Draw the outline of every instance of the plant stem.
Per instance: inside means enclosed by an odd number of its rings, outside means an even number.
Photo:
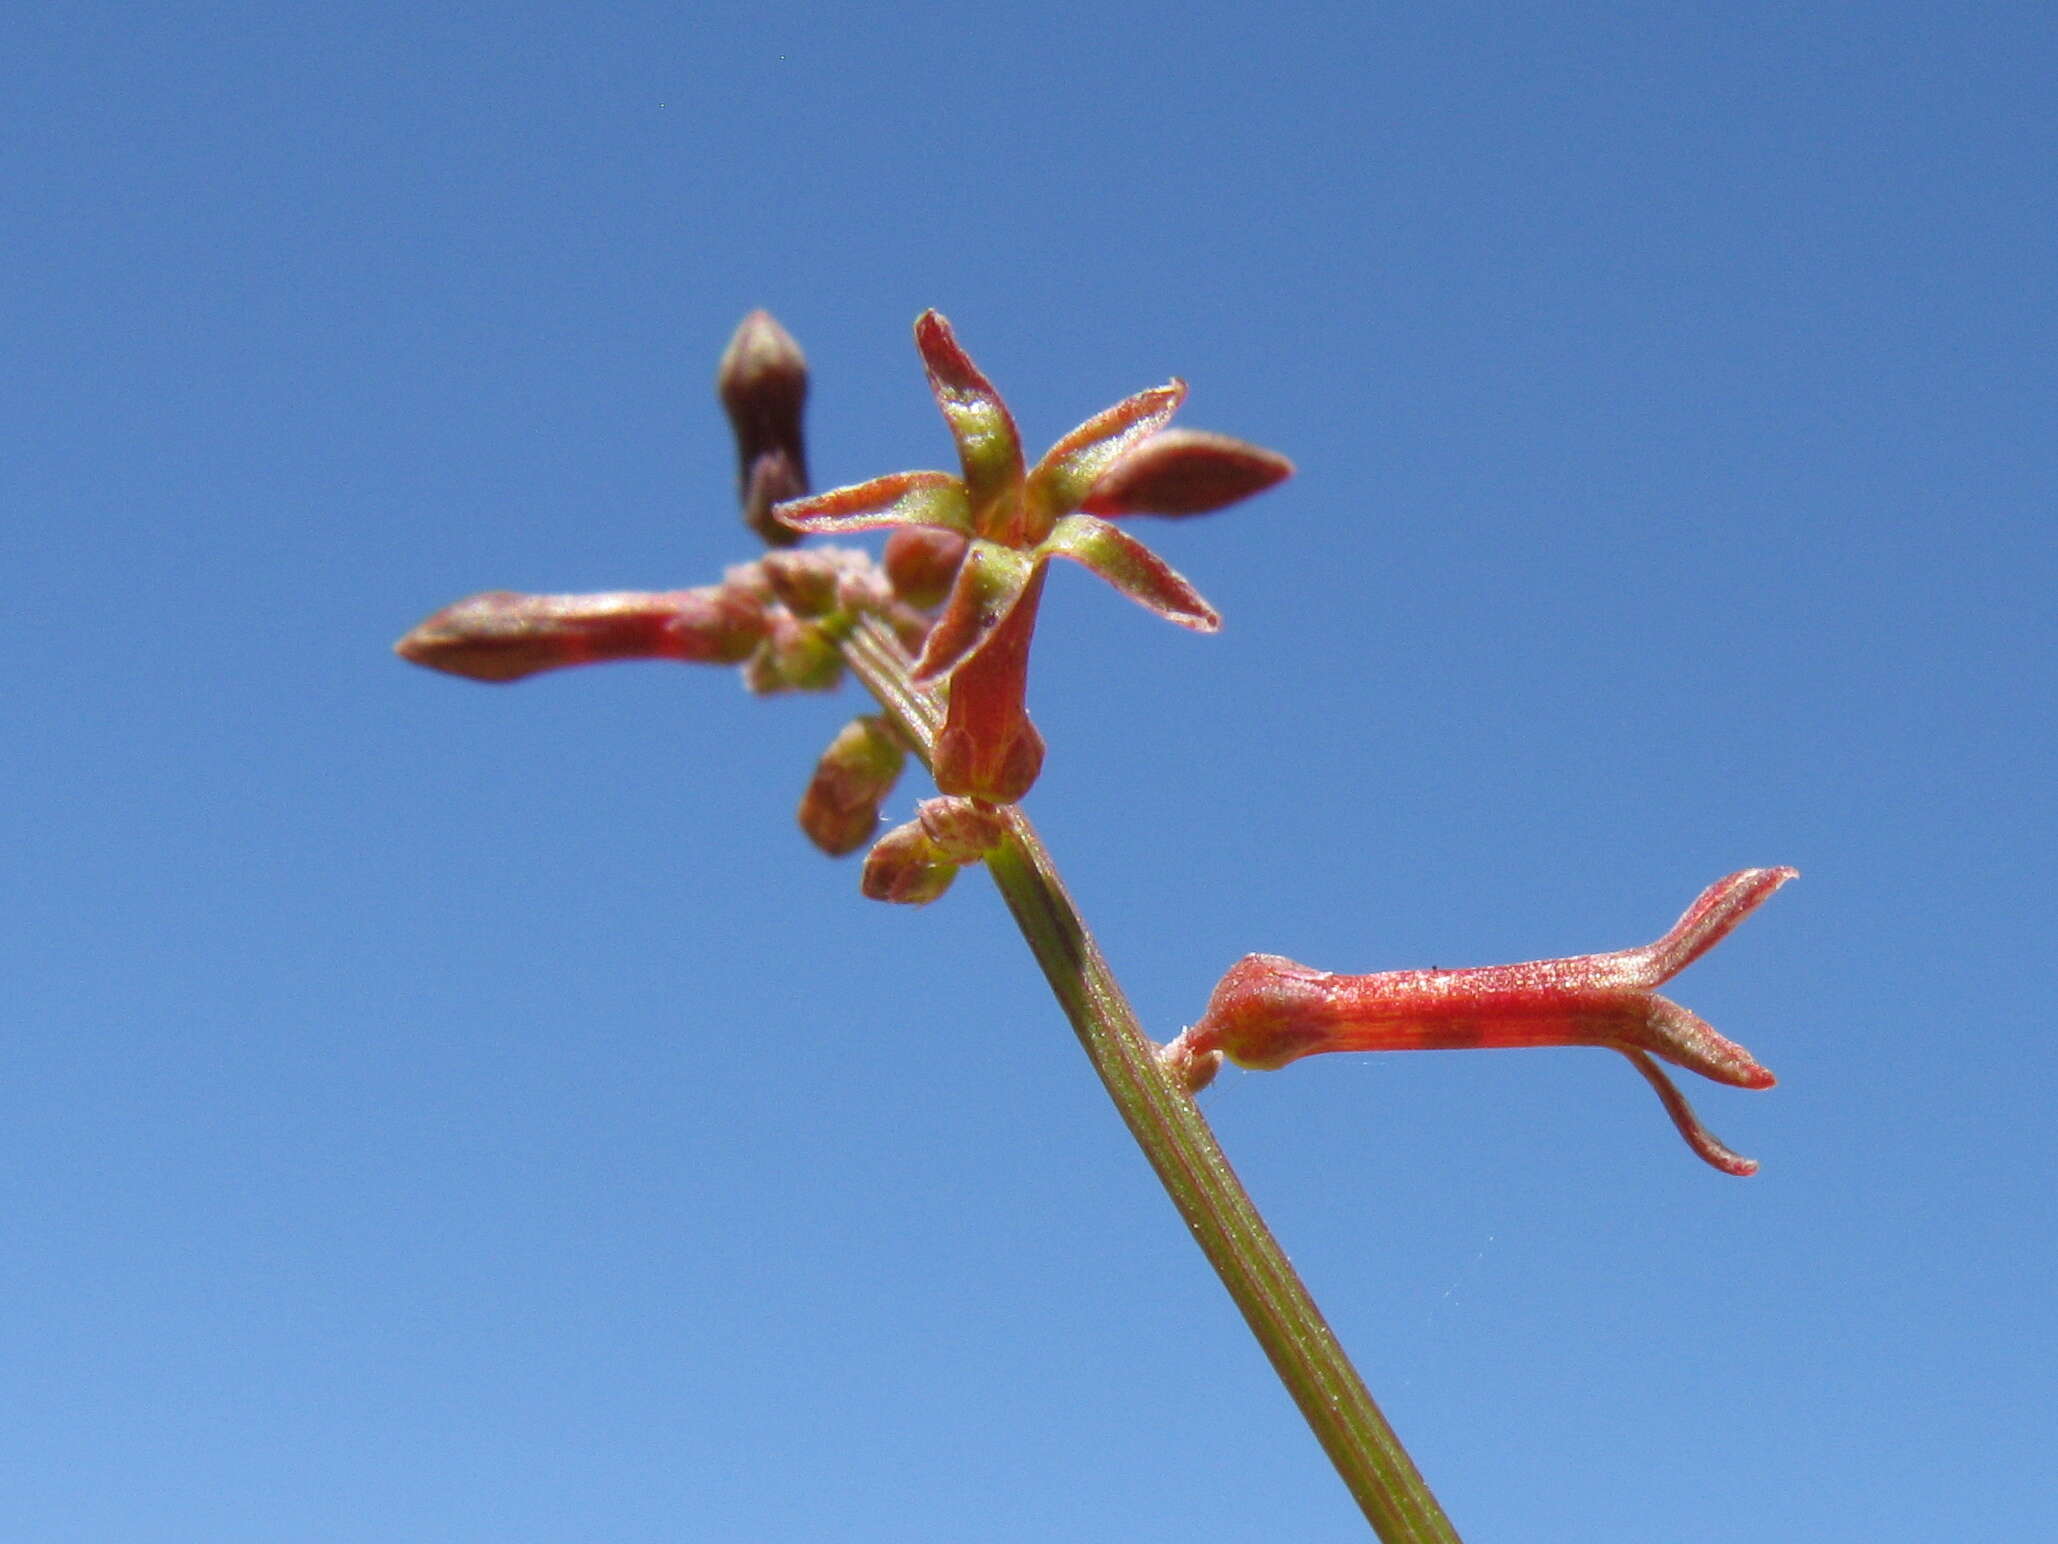
[[[1034,827],[1018,807],[1008,807],[1008,836],[986,865],[1122,1117],[1348,1488],[1385,1544],[1457,1544],[1459,1538],[1248,1195],[1194,1100],[1160,1069],[1150,1041],[1071,899]],[[885,626],[866,618],[844,644],[850,665],[926,763],[942,715],[937,695],[911,683],[907,656]]]

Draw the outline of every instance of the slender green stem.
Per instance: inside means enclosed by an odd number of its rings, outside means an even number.
[[[1065,889],[1037,832],[1019,808],[1007,809],[1008,837],[986,864],[1104,1085],[1158,1176],[1336,1468],[1384,1544],[1457,1544],[1457,1535],[1238,1179],[1194,1100],[1160,1068],[1151,1042]],[[853,669],[926,762],[942,715],[936,695],[911,684],[906,655],[886,627],[867,619],[844,645]]]

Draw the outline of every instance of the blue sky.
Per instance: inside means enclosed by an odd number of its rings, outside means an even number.
[[[399,665],[389,641],[463,593],[695,585],[748,555],[710,372],[742,313],[772,307],[811,356],[817,483],[951,461],[908,336],[921,308],[942,308],[1039,445],[1121,395],[1178,373],[1193,385],[1183,419],[1285,450],[1300,476],[1245,509],[1148,533],[1228,618],[1211,640],[1170,629],[1068,569],[1049,588],[1031,696],[1051,757],[1029,806],[1148,1024],[1169,1036],[1239,954],[1273,950],[1335,971],[1484,963],[1643,943],[1728,869],[1792,862],[1804,875],[1672,990],[1781,1075],[1771,1094],[1690,1089],[1711,1127],[1766,1167],[1740,1183],[1697,1165],[1620,1059],[1593,1051],[1327,1059],[1224,1079],[1205,1099],[1229,1151],[1463,1532],[1478,1541],[2032,1538],[2052,1530],[2051,1142],[2054,147],[2058,29],[2047,6],[564,6],[19,7],[0,74],[0,509],[13,594],[0,1101],[0,1515],[18,1541],[1352,1539],[1356,1516],[1122,1132],[991,892],[975,875],[927,911],[874,906],[791,828],[790,805],[855,698],[750,700],[727,672],[638,664],[487,689]]]

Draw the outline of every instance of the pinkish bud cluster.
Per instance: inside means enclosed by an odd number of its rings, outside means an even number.
[[[865,862],[860,887],[868,898],[900,904],[927,904],[945,893],[961,869],[980,860],[1002,842],[1006,829],[1003,819],[992,807],[965,798],[945,797],[920,802],[916,820],[890,831],[875,843]]]

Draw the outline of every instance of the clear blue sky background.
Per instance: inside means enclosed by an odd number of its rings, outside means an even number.
[[[1766,1167],[1738,1182],[1697,1165],[1627,1066],[1597,1050],[1316,1060],[1205,1096],[1227,1146],[1462,1529],[1475,1541],[2027,1540],[2052,1533],[2052,628],[2058,23],[2048,5],[1306,5],[17,5],[0,74],[0,510],[9,593],[0,1150],[0,1531],[9,1541],[1344,1540],[1356,1516],[1123,1133],[982,879],[925,912],[872,906],[791,828],[792,800],[854,698],[750,700],[728,672],[634,665],[489,690],[399,665],[388,642],[462,593],[700,584],[746,555],[710,373],[738,316],[769,305],[810,351],[817,483],[951,461],[908,338],[919,309],[943,308],[1038,445],[1122,394],[1180,373],[1194,388],[1184,419],[1288,451],[1299,478],[1237,513],[1149,532],[1228,617],[1213,640],[1172,630],[1068,568],[1051,585],[1032,691],[1052,757],[1030,806],[1148,1023],[1169,1035],[1240,953],[1271,949],[1338,971],[1489,962],[1642,943],[1728,869],[1791,862],[1805,874],[1675,990],[1782,1075],[1771,1094],[1692,1089],[1711,1126]]]

